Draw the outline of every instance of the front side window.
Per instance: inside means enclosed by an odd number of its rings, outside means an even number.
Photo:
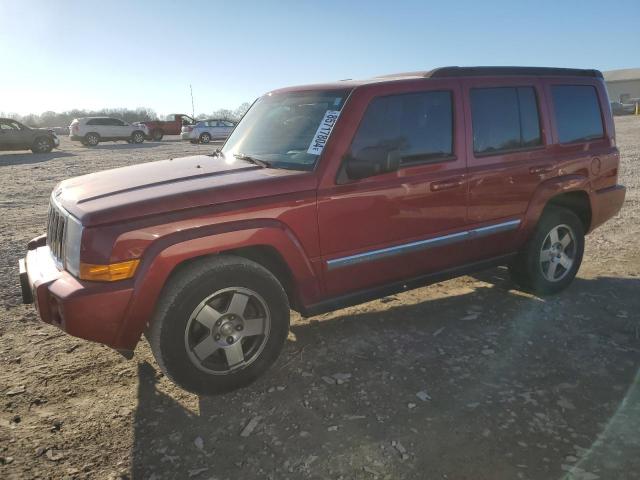
[[[399,157],[400,165],[439,161],[449,158],[453,155],[453,118],[452,95],[450,91],[431,91],[425,92],[379,97],[371,101],[364,115],[357,132],[352,142],[350,154],[354,159],[362,161],[383,162],[390,154]]]
[[[19,130],[19,127],[13,122],[6,122],[2,121],[4,122],[0,122],[0,129],[3,130]]]
[[[531,148],[542,145],[539,115],[534,87],[498,87],[496,88],[473,88],[470,95],[472,116],[474,153],[482,155],[489,155],[507,151]]]
[[[560,143],[567,143],[582,142],[604,137],[604,131],[601,112],[596,91],[593,86],[556,85],[552,87],[552,93],[557,129]]]
[[[268,94],[258,99],[242,119],[224,145],[222,153],[227,161],[232,161],[236,158],[246,158],[250,157],[263,162],[274,168],[278,168],[309,171],[313,169],[326,143],[349,93],[349,90],[328,90],[324,91],[308,91]]]

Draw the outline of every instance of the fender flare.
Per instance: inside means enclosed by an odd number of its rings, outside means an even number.
[[[571,174],[549,179],[541,183],[535,191],[529,203],[523,218],[520,230],[521,240],[526,241],[534,230],[544,209],[552,198],[558,195],[571,192],[584,192],[588,195],[591,208],[593,208],[592,195],[592,188],[589,178],[583,175]]]
[[[192,232],[177,232],[155,246],[151,245],[144,253],[134,281],[134,294],[127,308],[127,312],[117,335],[116,343],[130,349],[134,348],[146,326],[152,317],[159,297],[168,279],[178,266],[184,262],[201,256],[222,254],[226,251],[247,247],[266,246],[274,248],[282,257],[288,266],[304,302],[306,296],[320,296],[321,283],[318,275],[300,243],[293,233],[281,223],[273,220],[265,220],[246,225],[242,228],[230,228],[221,225],[197,236]]]

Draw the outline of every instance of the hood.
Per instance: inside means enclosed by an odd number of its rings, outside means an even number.
[[[221,157],[199,155],[147,163],[89,174],[63,181],[54,189],[54,196],[59,203],[86,226],[122,221],[193,208],[211,206],[275,195],[307,190],[315,188],[314,175],[310,172],[263,168],[240,160],[229,163]]]

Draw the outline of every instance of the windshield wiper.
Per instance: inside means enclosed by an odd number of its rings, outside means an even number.
[[[240,153],[235,153],[234,157],[260,166],[264,168],[269,168],[271,167],[271,163],[267,161],[256,158],[249,155],[244,154]]]

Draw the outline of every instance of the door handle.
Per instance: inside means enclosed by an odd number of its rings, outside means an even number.
[[[542,165],[538,166],[530,167],[529,172],[533,175],[549,173],[553,171],[553,166],[551,165]]]
[[[435,182],[432,182],[430,187],[431,191],[438,191],[456,188],[462,186],[465,180],[461,177],[453,178]]]

